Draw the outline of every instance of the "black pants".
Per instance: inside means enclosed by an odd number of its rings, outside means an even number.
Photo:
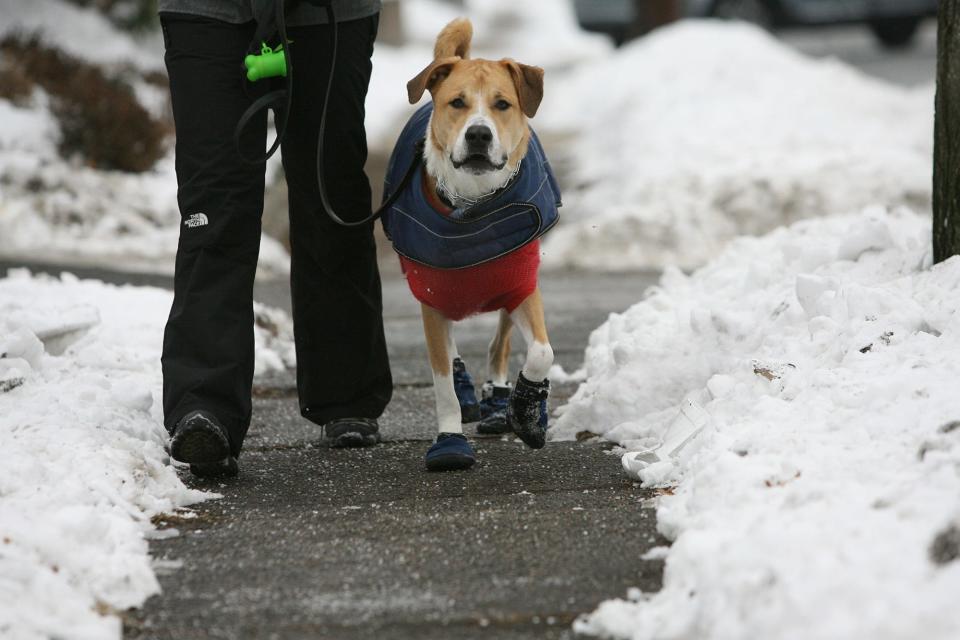
[[[241,62],[254,33],[255,23],[237,25],[194,16],[164,13],[162,22],[176,131],[176,163],[181,230],[176,262],[174,301],[166,327],[162,357],[165,424],[170,432],[185,413],[200,408],[213,412],[227,428],[234,454],[238,454],[250,421],[254,353],[252,295],[259,248],[264,192],[264,166],[244,164],[234,149],[233,134],[237,122],[250,103],[269,87],[248,84],[241,73]],[[332,222],[320,204],[315,168],[317,134],[330,65],[330,26],[289,27],[294,86],[287,136],[281,150],[288,187],[292,253],[291,284],[301,414],[319,424],[341,417],[379,417],[391,397],[392,383],[383,330],[381,293],[372,224],[347,229]],[[367,152],[364,125],[364,107],[378,17],[339,23],[339,51],[327,121],[325,149],[326,180],[333,206],[343,218],[358,219],[371,212],[371,192],[364,170]],[[241,141],[246,156],[255,157],[263,153],[268,129],[265,112],[252,120]]]

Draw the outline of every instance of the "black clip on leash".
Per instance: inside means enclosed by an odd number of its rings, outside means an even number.
[[[293,68],[288,46],[289,42],[286,31],[284,0],[276,0],[273,19],[280,37],[280,45],[272,50],[264,42],[273,29],[268,12],[260,20],[253,44],[262,43],[261,54],[249,56],[245,59],[247,78],[253,81],[265,77],[280,75],[286,77],[286,89],[271,92],[255,100],[239,120],[234,135],[236,151],[243,161],[249,164],[264,164],[278,149],[286,135],[293,94]],[[339,225],[346,227],[362,226],[381,216],[397,200],[412,178],[420,162],[423,149],[423,141],[419,142],[413,161],[392,194],[370,215],[358,221],[349,222],[342,219],[335,211],[329,198],[324,177],[324,166],[323,155],[327,113],[336,66],[338,43],[338,28],[332,6],[332,0],[305,0],[324,9],[332,31],[331,64],[326,87],[317,142],[316,176],[321,203],[330,218]],[[264,156],[253,159],[244,156],[240,143],[241,134],[253,116],[281,100],[285,102],[284,113],[276,139]],[[276,55],[282,52],[282,65]]]

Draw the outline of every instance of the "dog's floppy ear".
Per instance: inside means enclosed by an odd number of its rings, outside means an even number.
[[[468,59],[473,32],[472,24],[467,18],[458,18],[447,24],[438,35],[435,45],[434,54],[434,59],[439,60],[450,57],[459,57],[463,59]]]
[[[458,61],[468,58],[473,31],[471,22],[463,17],[452,21],[439,33],[435,44],[434,61],[407,84],[408,98],[411,104],[418,102],[426,90],[432,90],[437,84],[448,76],[453,65]]]
[[[543,98],[543,82],[544,70],[538,67],[518,63],[508,58],[502,61],[510,73],[518,95],[521,110],[526,116],[532,118],[536,113]]]
[[[435,86],[449,75],[451,68],[462,58],[456,57],[450,57],[436,60],[407,83],[408,97],[410,104],[415,104],[420,100],[425,90],[432,90]]]

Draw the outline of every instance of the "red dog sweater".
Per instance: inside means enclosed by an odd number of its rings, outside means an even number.
[[[400,256],[400,263],[411,291],[417,300],[439,311],[450,320],[459,320],[475,314],[503,309],[512,312],[535,291],[540,260],[539,240],[535,240],[497,259],[471,267],[452,270],[431,268]],[[424,184],[423,187],[427,198],[433,208],[445,216],[453,211],[439,200]]]

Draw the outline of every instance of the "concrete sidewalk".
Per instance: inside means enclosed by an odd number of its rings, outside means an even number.
[[[157,525],[178,535],[150,543],[164,592],[125,616],[126,638],[303,638],[348,639],[571,638],[571,620],[609,597],[622,597],[631,586],[648,591],[659,589],[663,563],[639,560],[646,549],[665,542],[656,534],[650,494],[622,475],[618,457],[600,442],[553,443],[536,452],[511,439],[475,439],[480,463],[467,473],[427,474],[421,458],[435,435],[433,396],[417,306],[400,278],[388,271],[384,284],[388,339],[396,383],[395,398],[381,422],[385,444],[365,450],[331,450],[319,446],[320,430],[298,416],[293,374],[276,375],[256,381],[253,421],[241,461],[241,477],[227,482],[205,483],[183,475],[190,485],[220,493],[224,498],[197,505],[195,518],[168,517]],[[611,312],[626,309],[653,281],[649,275],[544,274],[542,279],[551,338],[559,362],[570,372],[580,365],[589,333]],[[457,344],[478,381],[484,378],[484,354],[496,320],[492,315],[458,325]],[[257,297],[264,302],[289,309],[289,292],[282,282],[257,287]],[[168,280],[80,270],[83,276],[168,286]],[[560,405],[577,386],[556,384],[550,404]],[[511,370],[515,374],[521,363],[517,344]]]

